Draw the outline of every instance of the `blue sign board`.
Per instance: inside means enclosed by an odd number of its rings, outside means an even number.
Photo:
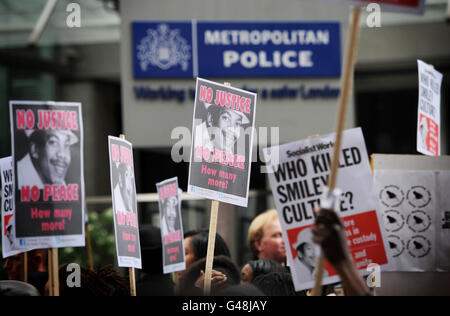
[[[227,22],[133,22],[133,53],[135,78],[184,77],[339,77],[341,72],[341,39],[339,22]]]
[[[192,22],[133,22],[132,26],[133,40],[133,65],[135,78],[144,78],[185,77],[192,78],[194,72],[193,65]]]

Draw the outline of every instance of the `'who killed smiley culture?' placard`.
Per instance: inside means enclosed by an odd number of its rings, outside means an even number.
[[[83,129],[80,103],[33,102],[23,101],[10,101],[12,147],[15,172],[15,201],[16,211],[15,232],[21,246],[38,247],[42,248],[84,246],[84,188],[83,165]]]
[[[319,206],[321,197],[328,182],[335,137],[335,133],[319,137],[295,142],[264,150],[266,157],[274,150],[279,151],[280,158],[279,163],[268,165],[273,172],[269,174],[269,178],[275,202],[283,229],[284,239],[287,246],[288,260],[292,270],[294,284],[297,290],[312,288],[314,284],[314,274],[318,253],[313,245],[311,229],[315,219],[314,209]],[[338,179],[337,186],[342,192],[337,211],[344,224],[348,243],[355,262],[358,269],[363,272],[369,264],[376,263],[382,266],[388,264],[388,257],[386,253],[387,245],[384,231],[381,225],[382,219],[378,209],[378,202],[371,173],[366,149],[361,129],[357,128],[344,131],[342,148],[340,153]],[[324,285],[340,281],[335,270],[327,262],[324,272]]]

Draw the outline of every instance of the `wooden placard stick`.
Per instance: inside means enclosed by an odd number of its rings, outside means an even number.
[[[216,233],[217,229],[217,222],[219,205],[219,201],[213,199],[211,206],[211,213],[209,230],[208,245],[207,253],[205,270],[204,289],[204,295],[210,295],[211,287],[211,279],[213,263],[215,246]]]
[[[131,296],[136,296],[136,281],[135,272],[135,268],[130,267],[129,270],[130,289],[130,292]],[[125,140],[125,136],[124,134],[120,134],[120,138],[124,140]]]
[[[211,281],[213,262],[214,257],[215,243],[217,228],[217,224],[218,212],[220,203],[216,200],[213,200],[211,206],[211,211],[209,231],[208,242],[208,246],[207,253],[205,270],[204,289],[204,295],[209,296],[211,291]],[[225,82],[224,85],[227,86],[231,86],[230,82]]]
[[[348,42],[343,75],[341,82],[341,90],[340,95],[336,131],[336,136],[329,180],[328,183],[328,189],[332,193],[336,186],[340,152],[342,143],[342,136],[346,119],[348,104],[352,89],[354,71],[354,67],[356,60],[357,50],[357,46],[359,38],[359,26],[361,7],[354,7]],[[325,258],[322,254],[318,260],[316,267],[315,284],[312,293],[313,296],[317,296],[321,295],[322,289],[322,282],[325,262]]]
[[[29,253],[25,252],[23,254],[23,281],[26,283],[28,283],[28,254]]]
[[[51,276],[50,286],[50,290],[51,296],[59,296],[60,291],[59,290],[59,278],[58,249],[56,248],[51,248],[49,251],[50,256],[49,258],[49,262],[51,262],[51,267],[50,265],[51,270],[49,272]]]
[[[87,222],[85,225],[86,242],[87,244],[88,256],[89,266],[91,270],[94,270],[94,265],[93,261],[92,248],[90,234],[89,226]]]
[[[51,259],[52,257],[52,253],[51,249],[48,249],[48,274],[49,280],[48,278],[49,290],[49,296],[53,296],[53,286],[52,288],[53,280],[53,275],[52,271],[53,271],[52,265],[53,263]]]

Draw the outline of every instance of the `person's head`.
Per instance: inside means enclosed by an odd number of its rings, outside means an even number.
[[[161,233],[160,228],[155,227],[150,224],[143,224],[139,226],[139,235],[142,258],[142,271],[148,274],[162,274],[163,268],[163,263],[161,255],[162,251]]]
[[[177,196],[171,196],[163,200],[163,204],[164,216],[169,232],[174,232],[176,229],[177,220],[178,206],[178,200]]]
[[[316,258],[315,247],[313,243],[313,239],[312,232],[310,228],[302,230],[297,237],[297,243],[293,245],[295,250],[296,250],[298,259],[304,263],[309,269],[314,270],[316,263]]]
[[[277,210],[270,210],[257,216],[252,222],[249,228],[248,237],[248,245],[255,259],[271,259],[282,264],[284,264],[286,260],[286,251],[282,233],[281,225],[279,220]]]
[[[244,124],[248,124],[248,118],[241,112],[225,108],[225,107],[211,105],[208,107],[207,118],[207,126],[212,131],[211,136],[211,140],[213,141],[215,148],[225,151],[232,151],[241,133],[241,129]]]
[[[16,280],[20,281],[24,279],[24,254],[18,254],[6,258],[4,265],[4,269],[7,271],[9,280]],[[47,271],[47,261],[48,253],[46,249],[38,249],[27,252],[28,264],[28,274],[40,271]]]
[[[266,259],[255,260],[251,261],[242,267],[241,272],[241,284],[251,283],[253,279],[262,274],[266,274],[272,272],[285,272],[285,268],[280,264],[274,260]]]
[[[189,231],[184,234],[185,259],[186,265],[186,270],[182,271],[177,272],[178,277],[182,278],[185,272],[194,262],[201,259],[206,258],[208,245],[209,231],[205,229],[200,230],[193,230]],[[214,255],[216,256],[223,255],[228,257],[232,257],[231,256],[229,249],[226,243],[222,237],[218,234],[216,234]]]
[[[183,278],[181,279],[180,292],[181,295],[195,295],[200,294],[198,290],[195,287],[196,282],[201,278],[202,271],[205,271],[206,262],[206,258],[202,258],[194,263],[187,269],[185,274]],[[221,273],[226,277],[225,283],[220,285],[220,289],[233,285],[237,285],[240,281],[239,270],[235,264],[231,260],[228,256],[220,255],[214,257],[213,261],[213,265],[212,269]],[[213,286],[214,284],[210,285]]]
[[[129,165],[124,163],[120,163],[118,168],[119,178],[119,186],[122,197],[125,205],[128,209],[128,211],[134,211],[134,175],[132,167]]]
[[[266,274],[262,274],[255,278],[252,283],[266,295],[269,296],[296,296],[295,288],[293,283],[291,274],[287,272],[271,272]]]
[[[67,272],[67,265],[63,265],[59,270],[60,292],[60,296],[78,296],[82,297],[99,296],[129,296],[128,281],[109,265],[94,271],[86,267],[80,266],[80,287],[76,286],[72,287],[67,284],[66,280],[70,279],[73,272],[70,268]],[[47,293],[49,284],[47,282],[46,289]]]
[[[30,155],[37,172],[44,184],[61,184],[65,183],[65,178],[69,167],[71,163],[71,146],[79,141],[74,133],[69,131],[35,131],[30,136]]]

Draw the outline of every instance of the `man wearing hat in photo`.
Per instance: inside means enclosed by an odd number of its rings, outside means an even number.
[[[18,184],[20,189],[24,186],[36,186],[40,189],[44,189],[44,184],[65,184],[65,180],[71,161],[71,147],[78,142],[78,137],[72,131],[66,130],[45,131],[37,130],[28,130],[24,132],[28,138],[29,143],[28,152],[17,164],[18,176]]]
[[[317,256],[314,243],[313,242],[313,236],[311,227],[310,228],[304,229],[298,234],[296,243],[291,246],[297,251],[297,256],[293,262],[293,267],[300,282],[305,282],[314,281],[315,265],[316,267]],[[328,274],[326,270],[324,270],[324,276],[327,276]]]
[[[194,141],[195,147],[200,146],[207,148],[212,152],[216,149],[219,150],[234,154],[235,152],[235,146],[241,134],[241,127],[250,123],[248,117],[243,113],[239,111],[220,106],[216,106],[208,103],[204,103],[206,111],[206,115],[201,124],[197,125],[195,132],[195,139]],[[245,155],[245,152],[240,153]]]
[[[114,195],[115,207],[116,211],[125,212],[131,212],[136,213],[136,204],[135,200],[136,196],[135,190],[134,173],[133,168],[129,165],[124,163],[120,163],[117,168],[117,183],[114,189]]]
[[[161,230],[163,235],[167,235],[168,233],[172,233],[180,229],[180,225],[178,219],[178,208],[179,204],[177,196],[170,196],[162,201],[162,211]]]

